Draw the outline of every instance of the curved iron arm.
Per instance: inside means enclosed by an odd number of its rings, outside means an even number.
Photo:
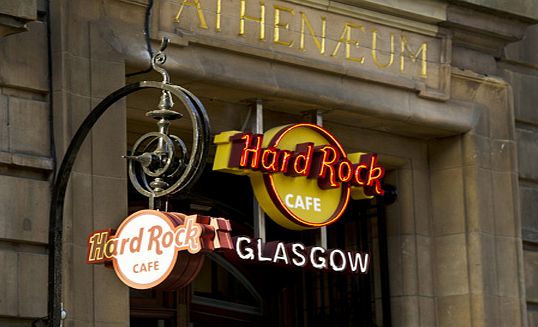
[[[193,104],[194,115],[198,116],[198,125],[192,127],[199,130],[194,132],[195,136],[202,138],[201,159],[197,161],[202,164],[206,161],[209,145],[210,129],[207,114],[198,99],[188,91],[178,86],[156,82],[139,82],[124,86],[107,96],[90,112],[77,131],[71,141],[56,175],[52,191],[49,218],[49,270],[48,293],[48,326],[60,327],[62,323],[62,252],[63,230],[63,213],[66,190],[72,169],[77,155],[83,142],[94,125],[107,109],[123,97],[140,90],[150,88],[157,88],[165,90],[173,87],[183,93]],[[192,174],[185,178],[185,184],[177,190],[184,189],[197,180],[201,173],[202,169],[195,169]]]

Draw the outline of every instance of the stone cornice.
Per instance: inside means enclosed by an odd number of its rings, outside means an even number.
[[[26,24],[29,22],[37,19],[37,0],[0,0],[0,37],[20,32],[23,32],[27,30]]]
[[[401,0],[397,1],[377,0],[340,0],[336,1],[325,1],[328,2],[338,2],[369,9],[372,10],[414,20],[419,22],[428,23],[438,23],[446,20],[446,9],[448,4],[442,1],[428,0]]]
[[[447,20],[439,25],[445,27],[453,34],[453,45],[475,50],[495,56],[499,57],[503,48],[508,44],[521,40],[523,38],[526,28],[530,25],[526,22],[512,18],[514,17],[501,16],[483,8],[463,6],[452,4],[447,7]]]

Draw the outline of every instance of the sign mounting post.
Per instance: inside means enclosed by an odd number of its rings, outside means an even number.
[[[312,119],[314,123],[318,126],[323,127],[323,121],[322,110],[318,109],[312,112]],[[328,227],[324,226],[320,229],[320,240],[319,245],[322,247],[327,248],[328,246],[327,228]]]
[[[255,197],[253,203],[254,227],[255,233],[255,237],[259,238],[265,241],[266,238],[265,214]],[[255,108],[254,133],[259,134],[263,134],[263,99],[256,99]]]

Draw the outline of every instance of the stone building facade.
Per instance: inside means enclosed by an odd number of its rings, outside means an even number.
[[[173,83],[184,86],[200,97],[208,111],[214,133],[243,127],[249,124],[249,109],[254,99],[264,100],[264,128],[302,121],[311,111],[321,114],[324,126],[338,137],[347,149],[376,151],[387,168],[387,182],[398,188],[399,200],[386,208],[390,315],[391,321],[376,320],[380,326],[538,326],[538,24],[538,2],[531,0],[410,0],[398,1],[376,0],[221,0],[184,1],[180,0],[0,0],[0,262],[0,326],[27,326],[47,315],[48,246],[50,193],[54,172],[83,118],[108,94],[132,81],[160,79],[155,73],[132,75],[150,65],[143,31],[148,4],[152,4],[150,32],[154,49],[163,35],[171,38],[167,64]],[[141,134],[153,127],[143,114],[157,105],[158,99],[152,94],[131,96],[118,103],[100,119],[81,149],[72,174],[65,205],[62,300],[68,313],[65,326],[125,326],[133,322],[129,291],[110,270],[85,264],[86,238],[92,230],[117,226],[137,204],[129,195],[125,161],[121,157]],[[188,301],[177,295],[176,325],[189,326]],[[180,124],[177,134],[189,135],[189,124]]]

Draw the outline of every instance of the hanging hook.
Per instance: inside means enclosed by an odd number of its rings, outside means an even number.
[[[161,43],[160,50],[158,51],[162,52],[166,49],[170,42],[170,39],[166,36],[162,38]]]
[[[166,49],[170,42],[169,38],[165,37],[163,37],[161,41],[161,45],[159,51],[153,56],[152,61],[152,68],[163,76],[163,83],[168,84],[170,83],[170,77],[167,71],[162,67],[166,61],[167,59],[166,55],[164,52],[165,48]]]

